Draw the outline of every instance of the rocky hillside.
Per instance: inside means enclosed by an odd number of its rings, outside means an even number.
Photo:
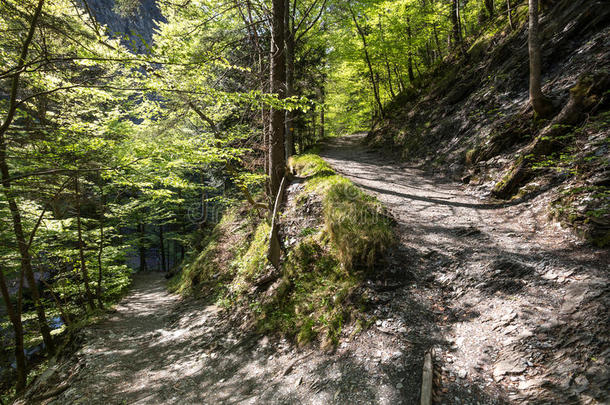
[[[549,215],[576,228],[580,234],[602,247],[610,243],[610,204],[609,200],[610,172],[608,125],[610,114],[607,88],[610,83],[610,28],[608,24],[610,9],[604,1],[557,0],[544,7],[541,19],[544,92],[554,100],[556,116],[548,120],[537,119],[528,105],[528,57],[527,2],[522,1],[515,7],[512,30],[506,15],[501,16],[480,35],[471,39],[463,55],[451,55],[389,106],[385,119],[376,123],[367,140],[373,145],[401,151],[400,157],[467,183],[480,198],[525,199],[534,198],[547,206]]]
[[[101,24],[106,26],[112,35],[121,36],[127,36],[125,43],[132,47],[135,51],[142,51],[146,46],[152,42],[152,37],[158,21],[165,21],[155,0],[139,0],[130,7],[125,6],[121,7],[116,0],[86,0],[83,4],[88,6],[95,19]]]

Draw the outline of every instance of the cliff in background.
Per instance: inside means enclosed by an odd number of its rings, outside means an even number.
[[[112,36],[122,36],[126,35],[130,39],[123,42],[136,52],[141,52],[146,48],[145,43],[150,44],[158,21],[165,21],[157,4],[157,0],[136,0],[141,4],[130,12],[124,13],[119,13],[114,0],[83,0],[89,8],[95,19],[101,24],[106,26]]]

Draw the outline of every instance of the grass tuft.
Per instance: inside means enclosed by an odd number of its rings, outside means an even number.
[[[391,222],[376,199],[364,193],[349,180],[339,175],[318,155],[308,154],[291,158],[289,163],[292,171],[305,178],[304,189],[296,198],[296,204],[283,215],[305,216],[297,207],[312,198],[323,206],[317,221],[312,218],[307,222],[309,226],[296,231],[298,241],[293,246],[287,246],[280,271],[276,279],[262,287],[255,282],[273,272],[267,258],[270,226],[267,220],[251,215],[244,215],[245,207],[230,209],[207,238],[201,253],[184,270],[175,283],[175,290],[183,292],[195,289],[204,289],[215,295],[222,306],[246,309],[254,316],[258,330],[263,333],[278,334],[294,339],[301,346],[317,339],[325,350],[337,344],[344,326],[358,317],[364,305],[364,298],[356,294],[367,273],[373,271],[386,249],[394,241]]]

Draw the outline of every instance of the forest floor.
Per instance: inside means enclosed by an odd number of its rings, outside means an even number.
[[[376,322],[365,332],[355,333],[354,326],[346,327],[336,350],[328,354],[311,347],[299,349],[285,340],[263,337],[244,330],[238,314],[218,307],[202,298],[182,298],[168,292],[162,275],[137,275],[131,292],[105,321],[80,333],[74,354],[52,365],[30,391],[24,403],[79,404],[260,404],[264,403],[325,404],[418,404],[424,353],[431,348],[436,356],[438,404],[494,404],[515,403],[566,404],[605,403],[610,361],[607,318],[609,265],[607,253],[584,246],[569,232],[547,221],[544,194],[528,201],[503,205],[471,195],[463,185],[449,182],[403,164],[390,161],[383,153],[363,147],[361,134],[329,141],[321,155],[340,173],[383,201],[395,219],[400,241],[390,253],[384,275],[366,283],[363,290],[372,302],[367,310]]]

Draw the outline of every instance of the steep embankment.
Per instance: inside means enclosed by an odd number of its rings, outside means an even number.
[[[389,106],[386,119],[376,124],[368,139],[371,144],[398,150],[402,158],[423,164],[436,172],[443,172],[470,185],[473,191],[482,197],[511,198],[532,198],[546,192],[545,207],[550,215],[577,228],[588,239],[601,246],[609,244],[610,220],[609,188],[610,184],[609,104],[607,88],[610,83],[610,29],[607,24],[610,10],[605,2],[561,0],[544,10],[541,18],[544,92],[555,100],[557,114],[550,120],[536,119],[528,103],[527,1],[516,5],[513,20],[516,29],[510,30],[506,15],[500,17],[472,42],[464,56],[448,58]]]

